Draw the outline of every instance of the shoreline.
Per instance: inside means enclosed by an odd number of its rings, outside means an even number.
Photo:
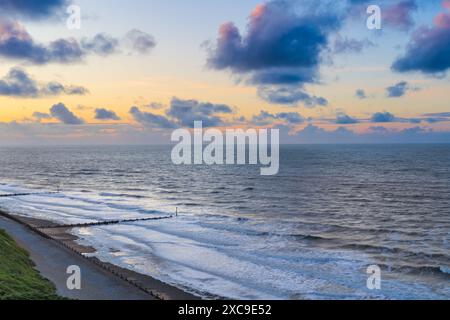
[[[62,226],[53,222],[41,219],[31,218],[16,215],[0,210],[0,228],[4,229],[22,247],[29,252],[37,270],[46,278],[53,277],[52,281],[62,296],[70,295],[66,298],[87,299],[93,299],[106,300],[126,299],[127,294],[130,293],[130,299],[135,300],[197,300],[201,298],[176,287],[165,283],[150,276],[142,274],[102,261],[95,257],[89,257],[85,255],[97,252],[94,248],[81,245],[76,242],[79,238],[69,232],[73,228]],[[98,293],[79,292],[76,298],[77,292],[68,292],[66,285],[66,280],[69,275],[65,274],[65,270],[59,270],[59,277],[51,275],[57,271],[45,262],[47,256],[55,257],[54,263],[61,264],[60,251],[64,251],[65,255],[83,264],[83,269],[87,269],[92,279],[91,289]],[[39,254],[46,257],[33,256],[36,251],[37,241],[46,248]],[[95,277],[103,277],[107,278],[103,280],[109,288],[97,286]],[[118,290],[123,292],[113,292],[107,293],[111,290]],[[103,293],[106,298],[101,298]],[[36,235],[40,240],[36,239]]]

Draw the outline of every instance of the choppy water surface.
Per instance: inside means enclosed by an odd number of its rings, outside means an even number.
[[[422,299],[450,299],[450,145],[360,145],[318,146],[285,146],[281,148],[279,176],[261,177],[257,166],[175,166],[170,163],[170,147],[133,146],[123,147],[0,147],[0,194],[23,191],[52,191],[61,186],[61,194],[44,194],[0,199],[0,207],[15,213],[67,223],[95,221],[116,218],[137,218],[173,214],[177,206],[181,216],[167,220],[139,222],[74,230],[81,242],[97,248],[99,258],[155,277],[202,295],[249,299],[256,298],[336,299],[357,298]],[[382,289],[374,292],[366,288],[366,268],[374,263],[382,268]]]

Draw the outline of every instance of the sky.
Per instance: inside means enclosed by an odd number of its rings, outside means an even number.
[[[169,143],[171,131],[181,127],[191,128],[195,121],[203,121],[204,127],[231,128],[277,128],[281,130],[282,143],[381,143],[407,142],[434,143],[450,142],[450,103],[448,98],[450,59],[450,0],[352,0],[332,1],[292,0],[256,1],[194,0],[136,0],[127,2],[116,0],[79,1],[61,0],[25,1],[0,0],[0,144],[116,144]],[[379,5],[381,16],[381,29],[368,29],[368,5]],[[67,10],[73,5],[80,9],[80,28],[69,28],[66,21],[71,18]]]

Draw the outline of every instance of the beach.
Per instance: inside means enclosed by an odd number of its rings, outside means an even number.
[[[22,217],[13,215],[0,211],[0,229],[4,230],[15,240],[17,244],[28,252],[37,269],[41,275],[49,280],[55,285],[58,295],[65,298],[82,300],[190,300],[198,298],[175,287],[168,285],[149,276],[144,275],[106,263],[94,258],[89,258],[84,254],[96,252],[93,248],[80,245],[76,242],[77,238],[69,233],[70,228],[60,227],[55,223],[45,220]],[[69,290],[66,283],[69,276],[66,272],[68,267],[75,265],[81,268],[81,281],[82,285],[80,290]]]

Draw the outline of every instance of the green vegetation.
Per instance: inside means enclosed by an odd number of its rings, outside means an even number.
[[[48,300],[61,299],[56,294],[55,286],[49,281],[41,276],[33,267],[33,263],[30,259],[27,252],[21,248],[17,246],[13,239],[6,234],[3,230],[0,230],[0,300]]]

